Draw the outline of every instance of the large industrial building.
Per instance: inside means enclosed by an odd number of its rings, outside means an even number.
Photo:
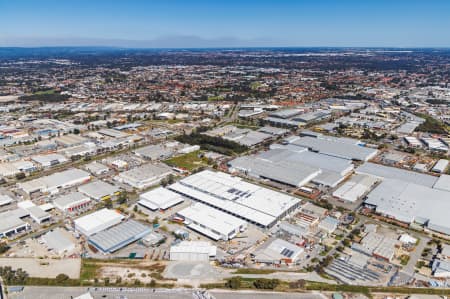
[[[183,202],[184,198],[179,194],[177,193],[162,187],[158,187],[158,188],[151,190],[140,195],[140,199],[138,202],[138,204],[153,211],[160,210],[166,210],[170,208]]]
[[[349,175],[350,175],[353,169],[353,165],[350,160],[335,157],[312,152],[305,148],[288,145],[272,145],[270,150],[254,156],[246,156],[237,158],[229,162],[230,171],[237,171],[256,178],[267,179],[284,184],[296,187],[300,187],[310,182],[314,183],[321,186],[335,187]]]
[[[161,180],[172,174],[172,170],[166,165],[161,163],[153,164],[148,163],[133,169],[120,173],[116,178],[117,180],[127,184],[135,188],[140,189],[144,189],[151,186],[158,184]]]
[[[124,217],[124,216],[115,211],[104,208],[95,212],[79,218],[74,220],[75,229],[86,236],[90,236],[108,228],[120,223]]]
[[[141,239],[152,232],[150,227],[133,220],[130,220],[116,225],[99,232],[89,237],[88,242],[104,253],[112,253],[132,243]]]
[[[177,192],[187,197],[213,207],[224,212],[245,220],[251,223],[264,228],[270,228],[278,221],[289,213],[295,210],[300,204],[300,199],[257,185],[249,183],[238,177],[231,176],[225,173],[205,170],[183,179],[169,186],[170,190]]]
[[[78,169],[74,168],[57,173],[56,173],[29,181],[18,183],[17,186],[28,194],[39,192],[54,194],[58,193],[60,189],[63,189],[87,182],[91,178],[88,172]]]
[[[348,138],[340,138],[329,136],[319,135],[316,137],[309,136],[290,138],[287,142],[292,145],[309,149],[311,151],[331,156],[350,160],[367,161],[377,156],[378,150],[372,148],[364,147],[360,141]]]
[[[245,230],[247,223],[241,219],[201,203],[196,203],[180,211],[177,214],[185,219],[185,225],[191,229],[200,233],[216,241],[221,240],[227,241],[236,237],[238,233]]]
[[[405,223],[422,225],[424,227],[437,232],[450,235],[450,219],[447,212],[450,211],[450,194],[444,182],[439,183],[439,188],[433,188],[439,180],[437,177],[396,168],[379,165],[371,163],[366,163],[358,168],[357,172],[375,176],[383,181],[372,191],[367,196],[365,205],[372,208],[378,213]]]

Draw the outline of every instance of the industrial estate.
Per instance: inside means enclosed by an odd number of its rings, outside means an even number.
[[[227,298],[243,296],[225,293],[234,290],[297,292],[320,290],[337,299],[355,292],[383,299],[383,293],[428,293],[430,297],[449,294],[450,272],[450,119],[449,52],[445,50],[428,51],[314,50],[248,50],[231,50],[123,52],[74,55],[70,52],[31,55],[27,53],[0,57],[0,238],[0,275],[9,298],[67,298],[106,298],[154,298]],[[41,286],[72,286],[70,296],[67,288],[48,290]]]

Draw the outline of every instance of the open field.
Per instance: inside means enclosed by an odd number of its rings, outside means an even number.
[[[197,157],[200,153],[200,151],[195,151],[190,153],[176,157],[171,158],[164,161],[167,164],[171,166],[185,169],[189,171],[192,171],[202,166],[207,166],[207,160],[204,158]]]

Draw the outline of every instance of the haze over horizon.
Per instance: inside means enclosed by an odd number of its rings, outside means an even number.
[[[50,0],[38,1],[0,1],[0,29],[0,46],[38,47],[47,46],[105,46],[139,48],[191,48],[216,47],[450,47],[450,19],[446,16],[450,10],[450,2],[441,0],[427,1],[354,1],[260,1],[250,0],[245,2],[232,0],[211,2],[202,0],[188,1],[146,1],[134,0],[123,2],[112,2],[104,0],[92,1],[83,0],[72,2]]]

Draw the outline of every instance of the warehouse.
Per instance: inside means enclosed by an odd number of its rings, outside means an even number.
[[[315,122],[321,121],[331,117],[331,111],[317,110],[319,111],[314,111],[301,114],[292,118],[292,120],[297,121],[299,121],[308,124]]]
[[[369,175],[357,174],[350,179],[346,182],[336,190],[333,192],[333,196],[341,200],[353,203],[364,196],[368,192],[372,189],[372,187],[378,182],[377,178]]]
[[[97,148],[95,144],[91,142],[87,142],[87,143],[80,145],[70,147],[60,150],[65,156],[70,158],[75,157],[80,157],[92,155],[96,153],[97,152]]]
[[[449,164],[449,160],[445,159],[441,159],[439,160],[438,160],[434,166],[433,165],[432,171],[438,173],[444,173],[446,170]]]
[[[295,263],[301,256],[304,251],[304,249],[296,245],[281,239],[272,239],[264,243],[262,247],[258,249],[255,253],[255,261],[259,263],[274,264],[288,264]]]
[[[377,155],[378,151],[377,149],[363,147],[359,141],[357,140],[346,138],[339,138],[327,136],[322,136],[316,138],[307,136],[305,137],[298,137],[290,140],[290,144],[301,147],[307,148],[311,151],[331,156],[350,160],[367,161],[373,158]]]
[[[138,202],[138,204],[153,211],[160,210],[166,210],[170,208],[183,202],[184,198],[179,194],[162,187],[157,188],[149,191],[140,195],[140,199]]]
[[[26,209],[30,212],[30,216],[36,223],[40,224],[44,223],[42,222],[50,221],[51,217],[51,215],[38,206],[33,206]]]
[[[450,261],[446,260],[434,259],[433,263],[432,264],[432,272],[434,277],[443,278],[450,278]]]
[[[88,242],[104,253],[112,253],[132,243],[141,239],[152,232],[151,228],[138,222],[133,220],[129,220],[99,232],[89,237]]]
[[[257,177],[266,178],[285,184],[295,186],[302,186],[310,181],[320,186],[335,187],[349,175],[353,169],[353,165],[350,160],[324,155],[308,151],[306,148],[301,148],[296,146],[275,144],[270,146],[270,150],[254,156],[242,157],[236,159],[229,162],[230,171],[239,171],[251,176]]]
[[[61,196],[54,200],[54,203],[55,207],[64,212],[73,212],[78,211],[78,210],[87,208],[90,204],[91,203],[91,199],[87,196],[79,192],[72,192],[68,194]]]
[[[7,205],[13,202],[13,199],[8,195],[4,194],[0,194],[0,207],[3,206]]]
[[[450,192],[437,189],[397,179],[384,179],[373,191],[368,194],[365,205],[374,209],[378,213],[398,220],[407,223],[416,223],[424,226],[431,230],[450,235],[450,219],[447,212],[450,211]]]
[[[62,163],[68,162],[68,159],[62,155],[58,154],[49,154],[47,155],[40,155],[32,156],[31,159],[40,165],[40,166],[44,168],[48,168]]]
[[[156,160],[160,160],[170,158],[174,153],[174,149],[161,144],[157,144],[155,145],[151,145],[137,149],[134,152],[137,156],[142,157],[146,159],[154,161]]]
[[[79,218],[74,221],[75,229],[86,236],[90,236],[101,231],[118,224],[124,219],[124,216],[115,211],[104,208],[88,215]]]
[[[366,255],[371,256],[388,261],[392,261],[395,255],[396,247],[399,243],[397,240],[387,237],[375,232],[369,232],[361,241],[361,243],[353,243],[351,247],[354,250],[358,252]]]
[[[183,218],[187,227],[204,235],[216,241],[221,240],[227,241],[236,237],[238,233],[244,231],[247,225],[245,221],[226,213],[220,211],[216,209],[200,203],[196,203],[191,206],[180,211],[177,214]]]
[[[109,137],[118,139],[119,138],[124,138],[128,136],[129,136],[129,134],[113,129],[106,128],[98,131],[96,132],[99,134]]]
[[[145,164],[139,167],[121,173],[115,178],[119,181],[127,184],[133,187],[138,189],[142,189],[159,184],[161,180],[173,173],[171,168],[164,164],[159,163],[157,164]]]
[[[80,145],[88,141],[88,139],[79,135],[72,134],[68,134],[66,135],[65,135],[55,138],[55,142],[60,145],[64,147],[68,147],[73,146]]]
[[[200,241],[183,241],[179,243],[170,247],[170,261],[208,261],[216,256],[217,247],[212,245],[208,242]]]
[[[98,162],[94,161],[86,165],[85,168],[87,170],[94,175],[100,175],[105,174],[109,171],[109,167]]]
[[[28,223],[25,222],[18,217],[12,216],[3,217],[4,212],[1,214],[0,229],[0,238],[7,237],[26,230],[30,227]]]
[[[381,179],[396,179],[420,185],[428,187],[432,187],[436,182],[438,178],[434,176],[429,175],[415,172],[393,167],[386,166],[369,162],[365,163],[356,169],[356,173],[364,174],[373,176],[377,177]]]
[[[118,195],[120,192],[120,188],[116,186],[110,184],[103,181],[98,180],[87,184],[82,185],[78,187],[78,191],[84,194],[97,201],[109,199],[115,195]]]
[[[0,163],[0,176],[5,177],[11,177],[21,172],[13,163]]]
[[[80,184],[84,183],[90,180],[90,175],[85,171],[73,168],[68,170],[46,176],[26,182],[18,183],[17,186],[28,194],[39,192],[55,194],[59,192],[59,189],[63,189],[71,187]]]
[[[450,192],[450,175],[442,174],[438,179],[433,186],[434,189]]]
[[[322,171],[320,169],[309,166],[300,162],[289,161],[284,161],[274,162],[256,157],[242,156],[244,157],[239,157],[233,160],[228,163],[231,172],[239,171],[249,176],[262,179],[268,179],[280,183],[295,187],[299,187],[303,186],[319,175]]]
[[[289,213],[295,210],[300,204],[300,199],[253,184],[249,183],[238,177],[234,177],[225,173],[205,170],[183,179],[169,186],[170,190],[177,192],[192,199],[203,203],[264,228],[270,228],[278,221]]]

